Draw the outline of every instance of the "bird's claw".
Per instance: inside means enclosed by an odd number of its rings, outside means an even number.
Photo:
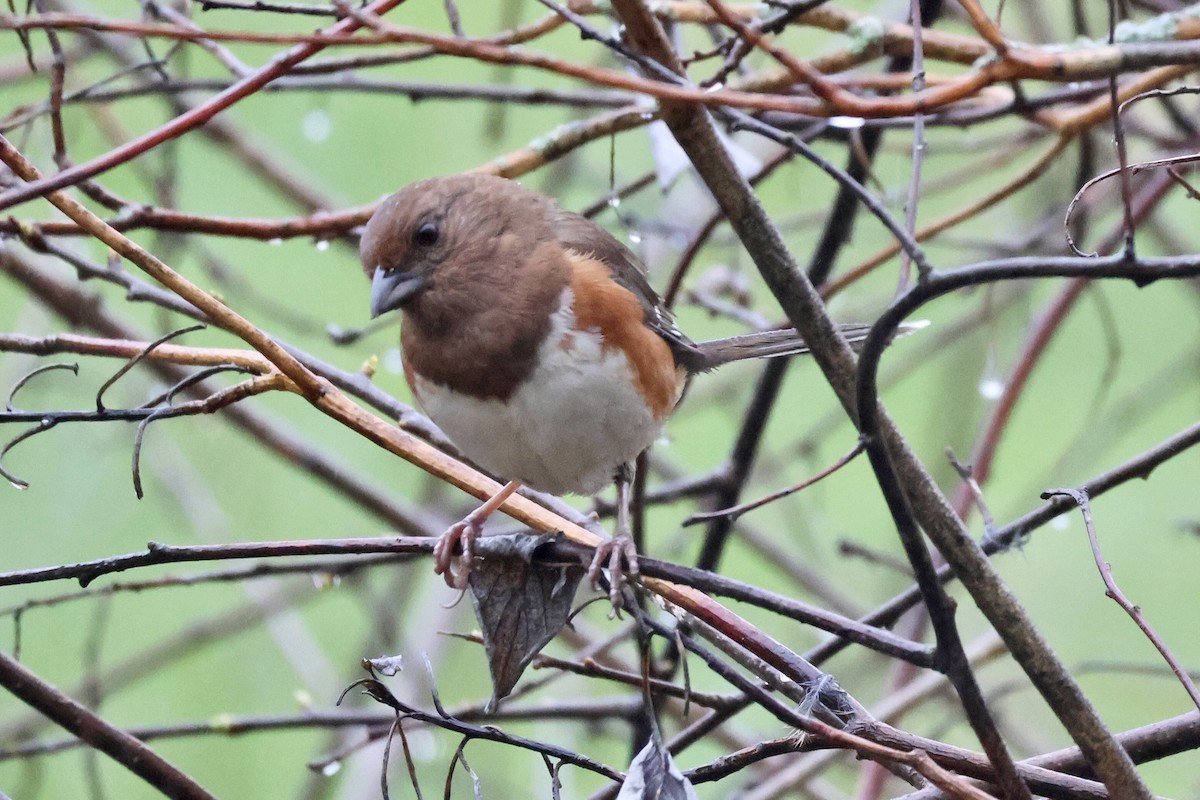
[[[602,571],[607,568],[609,583],[609,597],[614,609],[618,611],[624,607],[622,591],[629,579],[635,579],[640,575],[636,547],[631,537],[624,533],[619,533],[613,537],[596,546],[594,555],[587,570],[587,575],[593,588],[599,590]]]
[[[438,537],[433,550],[434,572],[442,576],[450,588],[462,590],[467,587],[474,557],[474,543],[482,531],[482,525],[472,514],[454,524]],[[456,548],[460,548],[462,553],[456,553]]]

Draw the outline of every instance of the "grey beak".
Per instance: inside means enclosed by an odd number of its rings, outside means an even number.
[[[386,272],[377,266],[372,278],[370,297],[370,310],[372,319],[403,306],[405,302],[429,285],[428,276],[420,272]]]

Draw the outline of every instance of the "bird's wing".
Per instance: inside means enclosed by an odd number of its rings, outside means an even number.
[[[673,316],[649,282],[643,264],[633,252],[605,230],[582,216],[557,208],[553,224],[556,239],[566,248],[597,259],[607,266],[613,279],[636,297],[645,311],[645,323],[660,335],[668,344],[680,364],[691,373],[706,367],[700,366],[705,359],[693,341],[680,330]]]

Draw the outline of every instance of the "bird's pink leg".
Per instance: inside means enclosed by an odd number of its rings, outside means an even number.
[[[616,478],[617,496],[617,524],[612,538],[598,545],[587,572],[593,588],[598,588],[601,571],[607,567],[609,574],[609,596],[614,608],[618,610],[623,607],[621,591],[628,578],[636,578],[639,574],[636,545],[633,540],[630,522],[630,513],[632,474],[632,464],[622,466]]]
[[[521,481],[515,480],[506,484],[483,504],[444,532],[436,541],[433,552],[435,574],[443,575],[448,586],[460,590],[466,588],[472,566],[474,554],[473,546],[487,520],[521,485]],[[461,547],[461,555],[456,556],[455,549]]]

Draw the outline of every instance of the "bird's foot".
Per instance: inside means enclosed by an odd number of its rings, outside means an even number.
[[[496,492],[482,505],[445,531],[436,542],[433,551],[435,573],[443,576],[448,586],[461,591],[467,587],[474,558],[474,542],[481,535],[484,524],[497,509],[519,488],[522,482],[514,480],[507,483]],[[456,548],[461,548],[461,554],[456,554]]]
[[[477,510],[453,525],[438,537],[433,550],[434,572],[442,576],[449,587],[460,590],[467,588],[474,557],[474,542],[481,535],[484,521],[477,517]],[[461,548],[460,554],[455,552]]]
[[[614,609],[619,612],[624,606],[622,590],[630,579],[636,579],[639,574],[636,545],[628,532],[618,530],[614,536],[598,545],[587,571],[593,589],[599,590],[602,571],[608,569],[609,597]]]

